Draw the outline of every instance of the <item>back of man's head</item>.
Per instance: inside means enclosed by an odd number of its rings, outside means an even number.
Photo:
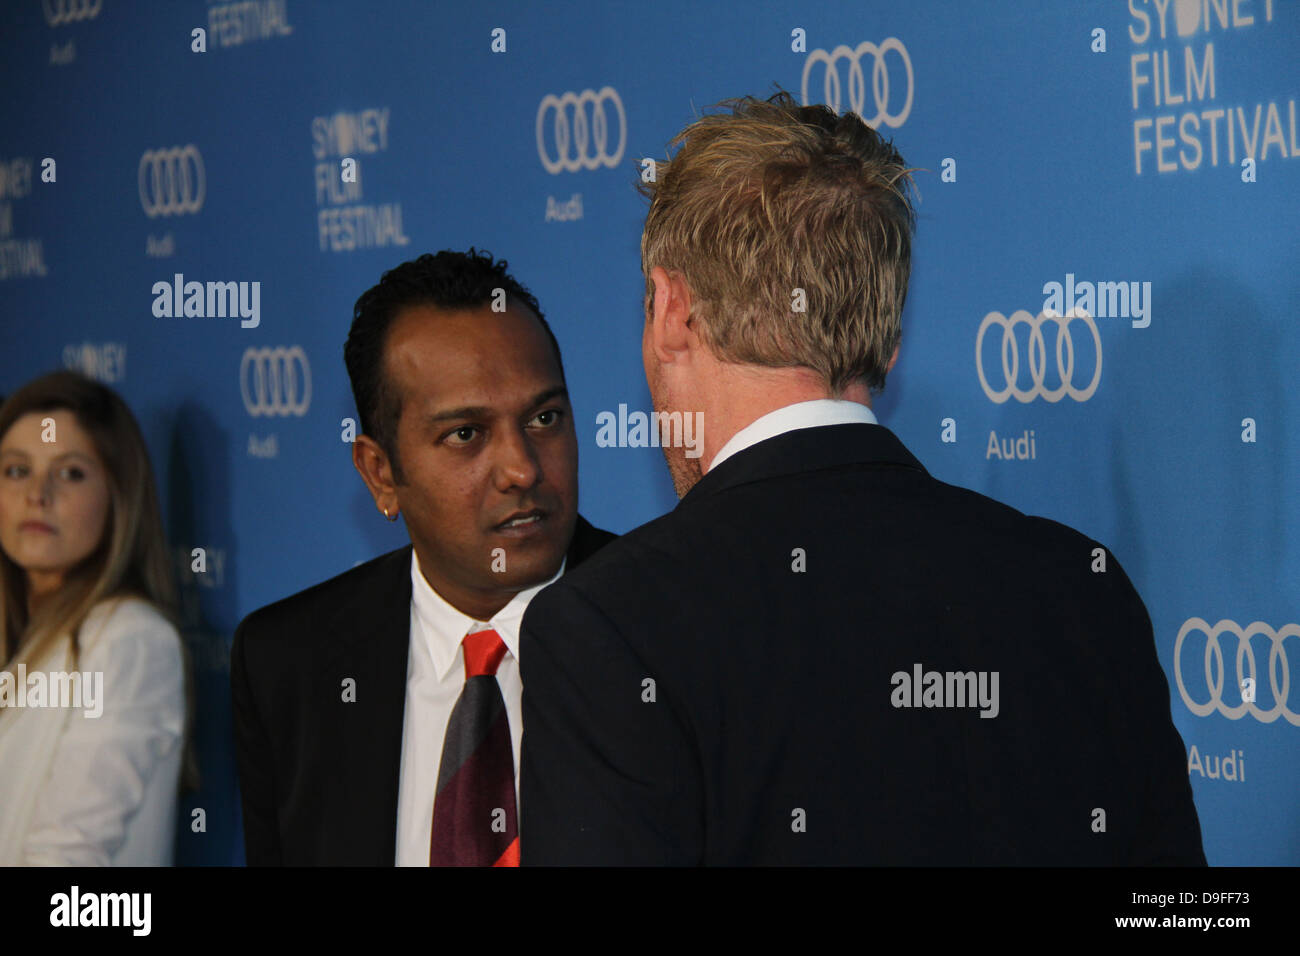
[[[691,291],[697,333],[719,360],[781,368],[801,365],[818,373],[834,396],[853,384],[864,383],[873,391],[881,390],[898,342],[910,270],[910,242],[915,223],[909,171],[898,152],[855,114],[836,115],[824,105],[801,107],[787,92],[779,92],[764,102],[749,96],[722,102],[732,112],[706,115],[678,134],[669,145],[682,147],[641,189],[651,200],[640,248],[648,295],[654,295],[649,273],[657,266],[684,276]]]

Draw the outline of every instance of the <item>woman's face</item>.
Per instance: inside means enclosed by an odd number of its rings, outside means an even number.
[[[103,537],[110,506],[110,493],[106,472],[91,439],[70,411],[32,412],[18,419],[0,439],[0,550],[27,572],[30,593],[43,596],[61,586],[65,573],[93,553]]]

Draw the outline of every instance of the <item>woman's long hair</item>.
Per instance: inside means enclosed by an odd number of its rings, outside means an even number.
[[[149,602],[176,627],[176,593],[153,475],[144,438],[130,409],[114,391],[74,371],[59,371],[42,376],[21,387],[0,406],[0,440],[19,418],[29,414],[69,410],[91,439],[106,473],[110,504],[103,537],[93,552],[65,574],[62,586],[29,615],[26,572],[0,549],[0,659],[11,673],[20,661],[34,668],[59,649],[63,636],[70,636],[69,667],[76,670],[80,653],[80,631],[90,611],[103,600],[136,597]],[[197,780],[189,733],[193,704],[189,658],[182,640],[187,702],[185,779],[192,784]]]

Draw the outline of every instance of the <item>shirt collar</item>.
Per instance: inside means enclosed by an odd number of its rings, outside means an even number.
[[[523,615],[532,597],[563,574],[567,563],[566,557],[555,575],[543,583],[519,592],[488,622],[480,622],[458,610],[443,598],[426,580],[419,566],[418,557],[412,547],[411,575],[412,579],[412,602],[429,650],[437,679],[442,680],[457,661],[463,638],[469,633],[490,628],[497,631],[511,656],[518,661],[519,631]]]
[[[797,403],[777,409],[760,417],[733,435],[714,456],[707,469],[711,471],[727,458],[759,442],[796,429],[842,424],[859,423],[878,424],[876,417],[868,406],[852,401],[825,399],[817,399]]]

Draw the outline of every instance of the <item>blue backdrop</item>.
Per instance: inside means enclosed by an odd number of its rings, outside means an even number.
[[[184,596],[185,633],[198,666],[203,789],[182,808],[178,862],[241,863],[237,790],[229,737],[228,646],[245,613],[407,541],[377,513],[350,461],[345,421],[355,417],[341,354],[354,300],[389,267],[427,251],[476,245],[504,258],[538,297],[563,348],[581,442],[581,511],[598,525],[625,532],[676,502],[658,449],[598,446],[597,415],[651,407],[640,364],[642,201],[633,184],[679,129],[721,98],[782,88],[872,120],[918,169],[919,221],[901,357],[875,410],[935,476],[1074,526],[1112,547],[1148,604],[1212,864],[1300,864],[1300,694],[1289,662],[1300,664],[1300,453],[1294,373],[1300,362],[1295,211],[1300,207],[1300,11],[1292,0],[1139,0],[950,2],[536,3],[31,0],[6,4],[0,50],[0,393],[54,367],[80,367],[125,395],[149,438]],[[231,282],[224,316],[175,314],[174,282]],[[192,572],[192,549],[205,548],[207,571]],[[193,832],[193,808],[206,811],[206,831]]]

